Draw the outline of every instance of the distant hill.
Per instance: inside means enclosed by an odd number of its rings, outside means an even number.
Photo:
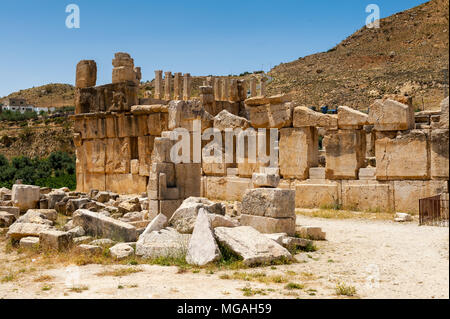
[[[54,83],[22,90],[13,93],[1,99],[2,101],[5,98],[25,98],[29,104],[42,107],[53,107],[74,106],[74,87],[69,84],[62,84]]]
[[[273,68],[268,74],[274,78],[268,85],[268,93],[293,92],[296,102],[308,106],[318,106],[327,105],[332,106],[345,105],[360,109],[366,109],[375,99],[387,94],[407,94],[414,97],[413,102],[416,108],[437,109],[444,96],[444,85],[448,85],[449,33],[449,0],[433,0],[417,7],[407,10],[381,20],[379,29],[369,29],[364,27],[327,52],[311,55],[289,63],[283,63]]]

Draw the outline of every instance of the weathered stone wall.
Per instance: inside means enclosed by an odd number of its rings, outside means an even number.
[[[449,167],[449,152],[448,97],[441,105],[442,113],[419,113],[414,116],[410,98],[391,96],[375,101],[366,114],[344,106],[339,106],[337,115],[320,113],[292,103],[289,95],[264,96],[264,82],[260,83],[260,92],[256,91],[256,80],[244,81],[226,78],[208,77],[200,89],[200,98],[191,99],[191,74],[172,73],[155,70],[155,90],[141,99],[137,98],[140,72],[129,55],[119,52],[113,61],[113,83],[96,87],[96,66],[94,61],[82,61],[77,65],[75,131],[74,139],[77,150],[77,190],[86,192],[91,189],[110,190],[119,193],[149,193],[150,209],[170,217],[182,200],[190,196],[202,196],[218,200],[241,201],[246,190],[253,188],[252,176],[257,173],[280,175],[279,188],[295,190],[295,207],[340,207],[357,210],[418,212],[418,199],[448,191]],[[278,129],[279,156],[277,166],[269,168],[262,161],[251,162],[247,150],[243,162],[238,162],[235,154],[231,163],[214,163],[193,152],[196,120],[201,124],[202,132],[209,128],[220,130],[223,139],[225,129],[250,128],[264,130],[269,137],[269,129]],[[173,163],[169,151],[175,143],[170,137],[176,128],[185,128],[189,133],[191,142],[190,163]],[[225,159],[225,145],[214,145],[209,141],[200,141],[202,147],[207,145],[221,161]],[[254,143],[257,150],[269,151],[269,139],[253,141],[247,137],[245,144]],[[237,142],[234,136],[231,147],[236,155]],[[319,150],[319,136],[322,140],[323,149]]]

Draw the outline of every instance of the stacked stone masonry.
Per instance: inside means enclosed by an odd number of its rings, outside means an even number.
[[[418,199],[448,192],[449,168],[449,148],[448,97],[441,103],[441,112],[414,114],[411,99],[399,96],[388,96],[373,103],[366,114],[344,106],[339,106],[337,114],[323,114],[292,102],[289,95],[264,96],[265,83],[254,78],[244,80],[221,77],[208,77],[198,91],[199,97],[191,97],[192,83],[190,74],[155,71],[154,91],[143,98],[137,98],[142,71],[135,66],[132,58],[127,53],[117,53],[113,61],[113,79],[111,84],[96,86],[97,67],[94,61],[82,61],[77,65],[76,78],[74,141],[77,155],[77,190],[87,192],[91,189],[133,194],[148,193],[151,209],[170,217],[185,198],[192,196],[201,196],[216,200],[241,201],[247,190],[277,182],[278,188],[295,191],[295,207],[339,207],[372,211],[418,212]],[[224,138],[226,128],[265,130],[268,137],[270,129],[278,129],[278,162],[276,168],[260,161],[250,162],[247,150],[243,161],[238,161],[235,155],[231,162],[224,163],[226,145],[216,145],[201,140],[201,147],[212,151],[219,162],[206,161],[207,156],[194,154],[196,121],[201,123],[202,133],[208,128],[219,130]],[[184,128],[189,132],[191,142],[190,163],[175,163],[171,160],[170,151],[175,142],[169,138],[177,128]],[[257,150],[269,151],[269,138],[265,142],[259,139],[254,142]],[[234,136],[231,145],[234,155],[238,144]],[[255,186],[252,179],[254,173],[258,182]],[[276,170],[266,177],[267,169]],[[245,144],[253,143],[248,136]]]

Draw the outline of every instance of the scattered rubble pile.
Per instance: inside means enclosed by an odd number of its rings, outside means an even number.
[[[12,190],[1,188],[0,227],[6,231],[6,235],[14,244],[24,248],[39,248],[43,250],[62,251],[72,249],[76,253],[97,254],[108,248],[112,257],[119,260],[137,255],[143,258],[184,258],[190,264],[200,266],[221,260],[221,246],[248,265],[257,265],[280,261],[292,261],[292,251],[312,245],[311,236],[305,233],[305,238],[289,237],[295,234],[295,215],[293,211],[293,191],[276,189],[262,188],[249,191],[242,205],[242,211],[249,215],[251,209],[272,217],[255,216],[262,218],[255,227],[248,226],[243,214],[236,212],[235,205],[228,205],[199,197],[189,197],[171,214],[158,213],[149,209],[149,199],[146,193],[139,196],[121,195],[107,191],[91,190],[88,194],[66,189],[51,189],[28,185],[15,184]],[[263,191],[284,191],[283,201],[273,201],[273,196],[267,196]],[[271,225],[276,218],[289,219],[289,223]],[[325,237],[313,239],[325,240]]]

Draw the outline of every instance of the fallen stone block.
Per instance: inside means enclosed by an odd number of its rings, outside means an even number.
[[[186,255],[190,239],[192,235],[178,233],[174,228],[168,228],[156,231],[140,236],[136,244],[136,255],[141,256],[144,258],[157,258],[161,257],[176,258],[184,258]]]
[[[31,212],[33,212],[41,215],[46,219],[51,220],[49,221],[55,222],[57,219],[57,213],[55,209],[31,209],[27,211],[27,214]]]
[[[368,124],[368,115],[359,111],[346,106],[338,106],[338,125],[339,129],[361,129],[364,125]]]
[[[0,227],[8,227],[14,223],[16,219],[14,215],[10,213],[4,211],[0,211]]]
[[[295,218],[275,218],[260,216],[241,214],[240,221],[241,226],[250,226],[262,233],[279,233],[283,232],[291,235],[295,235]]]
[[[189,264],[194,265],[203,266],[219,259],[221,255],[220,251],[215,239],[208,212],[204,209],[200,207],[196,220],[192,236],[190,240],[186,258],[186,260]]]
[[[292,237],[289,236],[285,233],[275,233],[271,234],[263,234],[267,237],[275,241],[279,244],[291,251],[292,250],[298,248],[305,248],[312,245],[313,243],[311,240],[302,238]]]
[[[210,213],[224,215],[225,213],[225,206],[221,203],[216,203],[212,202],[205,198],[190,197],[184,201],[178,209],[177,209],[169,220],[169,225],[176,229],[179,232],[185,234],[192,234],[192,233],[199,209],[202,208],[206,209]]]
[[[67,195],[64,191],[60,190],[56,190],[51,192],[48,194],[48,208],[50,209],[54,209],[56,204],[57,203],[63,200]]]
[[[409,222],[413,221],[413,219],[411,215],[406,213],[396,213],[394,217],[394,221],[397,222]]]
[[[84,230],[81,226],[77,226],[67,231],[68,233],[72,235],[72,238],[82,237],[85,236],[85,232]]]
[[[214,118],[214,128],[219,129],[217,130],[225,131],[226,128],[231,129],[240,128],[244,130],[248,128],[249,126],[249,122],[246,118],[240,117],[231,113],[226,110],[224,110],[217,114]]]
[[[167,224],[168,221],[167,217],[163,214],[158,214],[150,223],[145,230],[141,236],[152,232],[155,231],[159,231],[164,228]]]
[[[20,238],[19,246],[22,248],[35,248],[39,247],[39,241],[40,241],[38,237],[25,237],[21,239]]]
[[[322,127],[328,129],[338,129],[338,117],[335,115],[325,114],[315,111],[303,106],[298,106],[300,107],[295,107],[293,114],[293,128],[310,127]]]
[[[137,237],[136,228],[127,223],[105,216],[104,215],[86,210],[77,210],[73,216],[74,226],[81,226],[86,232],[86,233],[95,237],[104,237],[119,241],[135,241]]]
[[[208,216],[210,220],[212,228],[221,227],[236,227],[240,225],[238,221],[231,218],[232,217],[215,214],[208,214]]]
[[[119,204],[118,208],[120,213],[125,214],[132,212],[139,212],[142,210],[140,205],[139,200],[129,200],[131,201],[126,201]]]
[[[250,189],[245,192],[242,202],[242,214],[278,218],[295,218],[295,191],[286,189],[272,188],[260,188],[258,189]]]
[[[229,249],[234,253],[243,258],[244,265],[253,265],[264,264],[279,260],[292,260],[292,255],[286,249],[274,241],[266,237],[252,227],[244,226],[232,228],[218,227],[214,231],[217,241]]]
[[[39,210],[29,209],[26,214],[17,219],[16,223],[26,223],[45,224],[51,226],[53,225],[53,221],[50,220],[45,217],[45,215],[41,214]]]
[[[119,260],[127,258],[134,255],[134,249],[129,245],[125,243],[119,243],[109,249],[110,252],[112,257]]]
[[[17,220],[20,216],[20,209],[16,207],[8,206],[0,206],[0,211],[6,212],[11,214],[14,215]]]
[[[253,187],[258,188],[276,188],[278,185],[280,181],[280,176],[278,175],[273,174],[257,173],[253,173],[252,178]]]
[[[103,239],[99,239],[91,241],[89,244],[94,245],[105,247],[110,247],[114,245],[115,243],[114,241],[108,238],[101,238]]]
[[[14,184],[12,188],[12,197],[13,205],[19,208],[21,212],[25,212],[29,209],[36,208],[38,203],[40,199],[40,186],[25,185],[19,184]]]
[[[59,251],[65,250],[70,248],[73,244],[72,237],[71,233],[54,230],[47,230],[40,233],[39,236],[40,247],[44,249],[51,249]]]
[[[85,198],[78,198],[74,199],[69,199],[66,205],[65,215],[71,216],[73,213],[74,212],[79,209],[85,204],[89,203],[90,201],[89,199]]]
[[[296,228],[296,232],[299,237],[302,238],[313,240],[326,240],[326,233],[321,231],[323,230],[319,227],[307,226],[297,226]]]
[[[76,245],[82,244],[86,244],[93,241],[93,237],[91,236],[83,236],[79,237],[73,238],[73,243]]]

